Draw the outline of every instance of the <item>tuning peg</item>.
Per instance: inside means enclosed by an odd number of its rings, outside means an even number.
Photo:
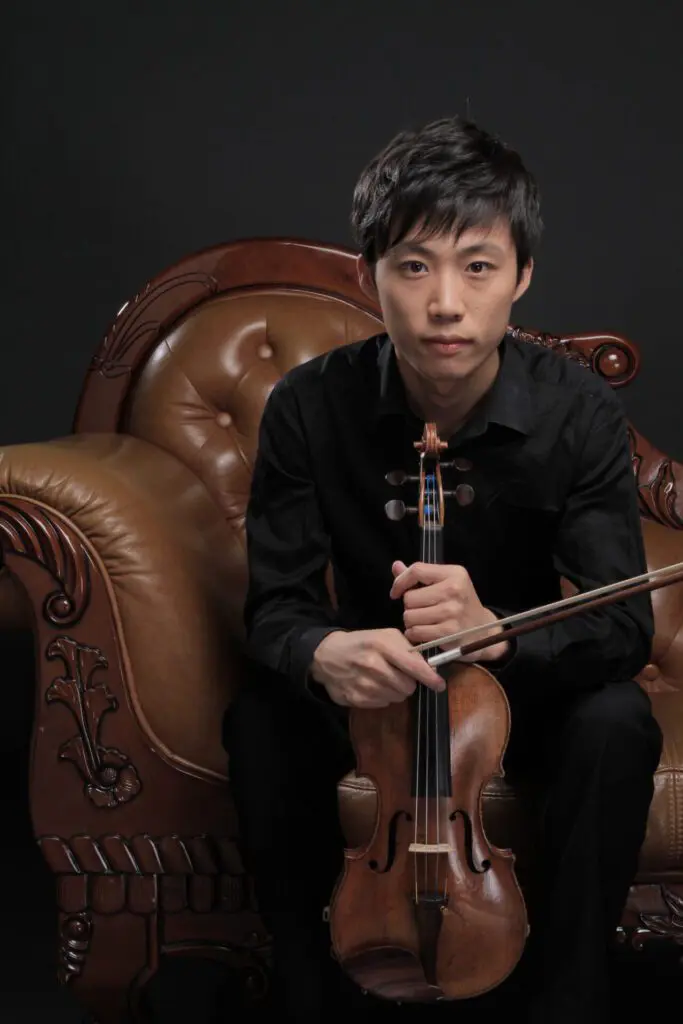
[[[402,470],[398,469],[389,472],[385,476],[386,481],[393,486],[400,486],[407,482],[419,482],[419,476],[409,475]]]
[[[388,518],[393,521],[399,521],[408,513],[417,513],[418,509],[415,507],[407,507],[403,501],[394,498],[385,504],[385,512]]]

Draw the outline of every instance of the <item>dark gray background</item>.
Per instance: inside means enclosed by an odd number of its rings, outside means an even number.
[[[232,0],[123,0],[92,2],[16,0],[0,21],[5,197],[3,236],[0,444],[37,440],[68,432],[87,362],[120,306],[152,276],[191,251],[239,237],[289,234],[348,245],[348,211],[353,184],[364,163],[399,129],[456,112],[466,112],[518,148],[541,183],[547,231],[533,287],[514,313],[516,321],[557,332],[617,331],[637,342],[644,356],[640,380],[621,394],[632,420],[655,445],[683,460],[682,398],[683,360],[678,321],[683,167],[679,1],[583,3],[431,0],[318,0],[239,3]],[[33,696],[30,632],[2,635],[0,766],[5,792],[0,872],[6,881],[0,942],[0,1019],[10,1024],[41,1018],[75,1024],[83,1018],[69,990],[56,991],[53,881],[34,844],[27,809],[28,744]],[[641,954],[624,963],[620,977],[620,1019],[629,1022],[662,1009],[680,989],[680,975]],[[205,975],[187,977],[176,963],[157,1020],[209,1022],[213,980]]]
[[[541,184],[547,229],[532,290],[515,309],[515,321],[554,332],[617,331],[637,342],[643,354],[641,378],[621,394],[635,425],[657,446],[683,460],[680,406],[683,362],[678,323],[683,167],[680,108],[683,80],[677,2],[604,2],[563,4],[498,0],[473,5],[444,0],[249,2],[197,2],[35,3],[16,3],[4,30],[7,65],[5,162],[9,177],[3,312],[3,391],[0,406],[0,444],[34,440],[67,432],[89,358],[122,303],[165,266],[193,250],[240,237],[289,234],[349,245],[348,212],[353,185],[363,165],[397,130],[455,112],[465,112],[518,148]]]

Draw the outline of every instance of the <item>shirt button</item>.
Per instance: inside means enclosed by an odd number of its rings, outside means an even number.
[[[454,468],[460,471],[468,471],[472,469],[473,464],[469,459],[462,457],[456,457],[453,461]]]
[[[271,346],[267,344],[262,344],[258,349],[258,354],[260,358],[265,359],[271,358],[273,354],[273,350]]]
[[[232,422],[232,418],[230,414],[226,412],[219,412],[216,418],[216,421],[219,426],[226,428],[230,426]]]
[[[464,506],[471,504],[473,502],[475,494],[474,489],[470,484],[459,484],[455,489],[455,498],[459,505]]]

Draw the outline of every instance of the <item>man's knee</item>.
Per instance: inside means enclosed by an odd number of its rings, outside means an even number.
[[[636,681],[629,681],[609,684],[580,698],[570,714],[566,726],[566,739],[580,748],[587,755],[593,753],[597,756],[606,755],[623,763],[642,766],[644,770],[654,772],[658,764],[662,747],[662,735],[661,730],[652,712],[650,698]]]

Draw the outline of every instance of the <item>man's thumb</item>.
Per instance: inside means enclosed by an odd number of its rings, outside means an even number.
[[[402,561],[398,560],[392,564],[392,572],[395,578],[405,571],[406,571],[407,567]]]

